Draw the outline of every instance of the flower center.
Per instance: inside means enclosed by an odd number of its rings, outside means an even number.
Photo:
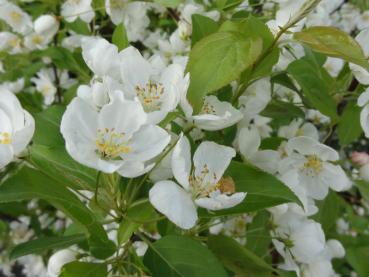
[[[163,96],[164,92],[164,87],[162,83],[158,83],[151,81],[149,81],[144,88],[139,85],[136,85],[135,90],[136,90],[136,94],[142,104],[145,111],[146,112],[151,112],[156,111],[160,109],[161,101],[161,97]]]
[[[13,10],[10,14],[11,19],[16,23],[19,24],[21,22],[22,16],[19,12],[14,11]]]
[[[110,129],[106,128],[104,129],[98,129],[97,132],[98,137],[95,142],[96,146],[96,152],[104,159],[113,159],[124,153],[128,153],[132,150],[128,145],[128,141],[125,140],[125,133],[117,133],[114,128]]]
[[[0,132],[0,144],[3,144],[7,145],[11,144],[12,141],[9,133],[7,132]]]
[[[189,180],[190,185],[193,197],[196,198],[207,197],[214,191],[218,190],[222,193],[231,194],[235,192],[235,185],[233,179],[230,177],[221,178],[218,182],[216,182],[217,178],[216,174],[214,172],[212,177],[213,181],[211,180],[206,180],[207,175],[209,174],[209,170],[207,165],[205,164],[201,172],[196,176],[190,175]]]
[[[216,112],[214,106],[208,103],[204,103],[203,108],[202,106],[201,114],[216,114]]]
[[[305,173],[306,175],[311,176],[315,176],[319,174],[322,170],[322,161],[315,155],[310,155],[312,156],[308,156],[307,160],[304,164],[302,169]]]
[[[32,42],[37,45],[41,44],[43,42],[43,38],[39,35],[34,35],[32,38]]]

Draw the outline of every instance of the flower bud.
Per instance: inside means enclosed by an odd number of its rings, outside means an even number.
[[[35,20],[34,25],[35,32],[40,35],[42,35],[48,37],[52,37],[55,35],[59,28],[59,23],[54,15],[42,15]]]
[[[356,151],[351,153],[350,157],[353,163],[354,163],[360,166],[364,166],[365,164],[369,163],[369,155],[367,153],[363,152],[356,152]]]

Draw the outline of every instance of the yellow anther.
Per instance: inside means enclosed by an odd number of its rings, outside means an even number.
[[[0,144],[3,144],[7,145],[11,144],[12,141],[9,133],[7,132],[0,132]]]
[[[302,170],[308,175],[318,175],[322,170],[323,165],[321,160],[316,156],[314,155],[310,155],[312,156],[308,156],[307,160],[304,164]]]
[[[140,101],[143,105],[143,107],[146,112],[150,112],[155,111],[160,109],[161,101],[161,97],[163,96],[164,92],[164,88],[163,84],[154,82],[153,81],[149,81],[145,86],[146,87],[141,87],[140,85],[136,85],[135,90],[136,90],[136,94]]]
[[[10,16],[12,20],[16,23],[20,23],[22,18],[22,16],[19,12],[15,11],[11,11],[13,12],[10,12]]]
[[[117,133],[114,128],[110,129],[106,128],[104,129],[98,129],[98,137],[95,142],[96,147],[96,151],[102,158],[113,159],[117,157],[122,154],[131,152],[131,147],[127,146],[128,142],[125,139],[125,133]]]

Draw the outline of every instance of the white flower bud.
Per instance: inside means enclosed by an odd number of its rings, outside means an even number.
[[[55,35],[59,28],[59,22],[56,18],[55,16],[49,15],[42,15],[35,20],[34,25],[35,32],[40,35],[42,35],[48,37],[52,37]]]

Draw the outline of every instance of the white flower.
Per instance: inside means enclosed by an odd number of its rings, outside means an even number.
[[[322,124],[329,124],[330,122],[330,118],[324,115],[320,112],[318,110],[308,109],[306,112],[306,118],[312,121],[315,125]]]
[[[351,70],[355,77],[358,81],[359,82],[364,85],[369,85],[369,72],[364,68],[358,65],[351,63],[349,65]],[[355,38],[362,48],[365,56],[369,56],[369,29],[364,29]]]
[[[102,38],[96,37],[86,37],[82,39],[82,55],[88,67],[99,77],[109,76],[117,80],[120,80],[119,57],[118,54],[118,49],[115,45],[110,43],[106,40]]]
[[[0,32],[0,51],[9,51],[9,53],[13,54],[20,53],[22,49],[22,40],[16,35],[12,33],[8,32]]]
[[[277,226],[272,232],[274,239],[272,240],[277,250],[285,259],[285,264],[280,267],[286,270],[294,270],[298,271],[297,263],[308,263],[313,261],[317,255],[323,252],[325,248],[325,236],[320,224],[303,216],[294,213],[289,211],[281,215],[274,215],[273,222]]]
[[[12,92],[13,93],[18,93],[24,89],[24,82],[25,82],[24,78],[20,78],[15,81],[11,82],[4,82],[1,84],[0,85],[0,90],[8,90]]]
[[[34,120],[28,112],[22,108],[20,103],[14,94],[5,90],[1,90],[0,93],[0,169],[4,167],[13,160],[14,156],[17,156],[21,154],[29,143],[33,135],[35,128]]]
[[[120,98],[116,98],[111,102],[103,107],[99,112],[82,99],[77,97],[71,102],[63,116],[61,124],[61,132],[65,138],[67,151],[78,162],[106,173],[112,173],[118,171],[122,176],[132,178],[143,174],[152,168],[153,164],[146,165],[146,162],[152,159],[162,152],[162,151],[169,142],[170,138],[166,131],[159,127],[154,125],[146,125],[147,117],[141,106],[138,102],[130,101],[124,101]]]
[[[192,108],[186,110],[189,111],[186,115],[189,120],[193,120],[195,125],[199,128],[205,130],[214,131],[223,129],[231,126],[237,123],[243,118],[243,114],[238,110],[233,107],[229,102],[225,102],[219,101],[216,96],[205,96],[204,103],[202,109],[199,114],[191,116],[192,112]]]
[[[50,38],[54,36],[57,32],[59,28],[59,22],[54,15],[42,15],[35,20],[34,25],[34,29],[37,34],[40,35]]]
[[[368,11],[364,11],[361,15],[359,19],[357,24],[357,28],[360,30],[368,29],[369,27],[369,11],[367,10]]]
[[[129,47],[120,52],[121,64],[121,77],[123,84],[123,90],[126,99],[136,99],[142,104],[143,108],[148,115],[149,122],[153,123],[157,123],[164,119],[167,114],[175,109],[181,100],[181,96],[187,89],[189,82],[189,75],[184,76],[183,70],[181,66],[173,64],[163,68],[161,61],[155,58],[150,62],[143,58],[137,49],[133,47]]]
[[[129,1],[130,0],[105,0],[105,8],[107,13],[110,17],[112,21],[115,25],[117,25],[123,22],[124,17]]]
[[[235,193],[234,183],[230,179],[222,177],[231,160],[235,155],[234,149],[211,142],[206,141],[201,143],[194,154],[193,161],[193,170],[191,160],[190,145],[187,137],[181,137],[173,151],[172,160],[172,168],[174,177],[181,186],[172,181],[167,180],[157,182],[149,192],[149,199],[153,206],[170,220],[183,229],[189,229],[193,227],[197,220],[196,206],[212,210],[217,210],[230,208],[242,202],[246,195],[244,192]]]
[[[53,103],[54,102],[57,89],[54,85],[54,78],[55,78],[52,71],[44,68],[37,73],[37,77],[35,77],[31,78],[31,80],[36,86],[37,91],[41,93],[43,95],[44,99],[44,103],[45,105],[49,105]]]
[[[26,34],[32,30],[32,26],[33,26],[32,22],[31,17],[17,6],[16,5],[5,0],[1,0],[0,3],[0,19],[4,20],[7,24],[9,24],[14,31],[19,33],[22,34]]]
[[[359,96],[357,104],[362,108],[360,115],[360,123],[366,137],[369,138],[369,88]],[[369,78],[369,73],[368,76]]]
[[[75,21],[78,17],[87,23],[91,22],[95,15],[95,14],[91,6],[91,4],[92,0],[66,0],[63,4],[61,8],[61,14],[67,22],[71,22]]]
[[[53,254],[49,259],[48,264],[48,269],[47,267],[49,277],[58,277],[62,267],[66,264],[75,260],[76,258],[77,253],[76,252],[69,249],[63,249]]]
[[[290,139],[285,146],[287,157],[281,161],[279,170],[281,174],[297,174],[299,183],[306,191],[309,197],[320,200],[325,198],[328,193],[328,189],[330,188],[336,191],[341,191],[349,188],[352,184],[340,166],[332,163],[339,159],[338,153],[333,149],[309,137],[300,136]]]
[[[289,125],[280,127],[278,131],[278,136],[281,137],[289,139],[298,136],[305,136],[310,137],[318,141],[319,137],[318,131],[314,125],[308,122],[307,123],[303,123],[303,121],[300,117],[299,119],[292,120],[290,124]]]
[[[271,84],[269,78],[265,78],[257,81],[250,85],[239,99],[240,110],[244,114],[246,118],[251,118],[260,113],[267,105],[271,99]]]
[[[360,178],[361,178],[367,182],[369,182],[369,163],[367,164],[366,164],[360,167],[359,172],[359,174]]]
[[[51,41],[51,37],[49,38],[43,36],[36,33],[32,33],[24,37],[24,46],[29,50],[44,49],[46,48],[48,43]]]

